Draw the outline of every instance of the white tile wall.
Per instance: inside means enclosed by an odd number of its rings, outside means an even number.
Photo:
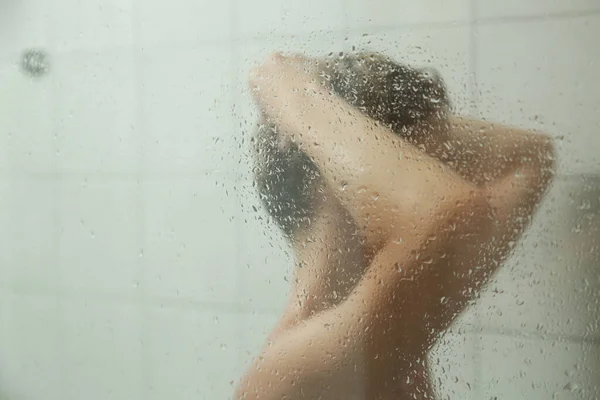
[[[62,0],[59,6],[53,7],[49,13],[50,28],[49,37],[54,49],[59,51],[88,50],[92,48],[121,47],[132,46],[134,37],[132,19],[132,13],[133,9],[131,0],[110,0],[106,1],[100,0]],[[39,12],[31,10],[32,14]]]
[[[471,0],[426,0],[422,1],[400,0],[395,1],[383,0],[348,0],[343,3],[349,26],[353,30],[359,31],[370,27],[374,28],[389,27],[397,28],[405,24],[416,24],[427,27],[427,24],[444,22],[449,23],[467,23],[471,17]]]
[[[9,226],[10,214],[9,210],[10,208],[10,199],[9,195],[10,191],[10,187],[9,176],[4,173],[0,173],[0,265],[5,266],[0,269],[0,285],[8,283],[12,279],[11,269],[7,268],[8,262],[8,255],[10,232]]]
[[[57,365],[57,360],[62,360],[61,346],[63,342],[59,300],[54,296],[45,296],[25,294],[18,294],[2,291],[0,295],[0,348],[2,352],[2,359],[0,363],[0,382],[2,386],[0,393],[3,397],[37,399],[49,398],[54,399],[63,398],[63,382],[62,369],[67,363]]]
[[[51,128],[52,120],[52,86],[53,78],[48,76],[33,78],[22,73],[19,67],[19,55],[7,57],[6,63],[0,70],[2,82],[0,93],[0,100],[4,108],[0,113],[0,122],[2,126],[2,137],[1,142],[4,154],[0,160],[0,168],[22,171],[54,172],[57,143]]]
[[[91,177],[66,179],[60,184],[60,229],[57,241],[58,249],[60,280],[65,287],[78,290],[88,290],[122,294],[131,294],[136,292],[140,284],[140,254],[142,247],[139,225],[141,214],[138,203],[140,184],[133,179],[116,176]]]
[[[52,68],[52,76],[54,83],[52,104],[54,127],[52,132],[55,137],[56,157],[57,168],[61,171],[70,172],[80,172],[115,171],[132,173],[137,170],[140,162],[140,137],[141,133],[136,121],[136,79],[134,65],[134,56],[130,48],[100,51],[81,51],[74,53],[61,54],[54,58]]]
[[[51,177],[41,176],[36,179],[13,179],[10,183],[8,197],[8,220],[7,227],[9,235],[6,258],[6,263],[3,267],[15,283],[38,286],[52,286],[58,284],[58,258],[57,239],[59,231],[58,212],[58,195],[57,184]]]
[[[522,400],[569,399],[596,398],[600,393],[597,362],[600,358],[600,351],[596,345],[582,344],[557,341],[550,341],[519,339],[503,336],[484,335],[482,339],[481,368],[481,392],[478,398],[489,399],[509,399]]]
[[[600,4],[595,0],[572,0],[568,1],[556,0],[507,0],[503,1],[487,0],[478,0],[474,2],[477,18],[520,17],[526,16],[533,17],[542,17],[550,14],[571,13],[582,13],[600,10]]]
[[[105,398],[228,398],[243,366],[257,353],[285,303],[294,265],[283,238],[268,221],[251,187],[247,141],[257,116],[245,84],[248,68],[276,49],[320,55],[339,50],[370,49],[386,52],[401,61],[437,67],[446,80],[458,111],[470,111],[474,101],[480,115],[565,136],[560,145],[562,171],[579,172],[597,168],[598,90],[595,67],[600,57],[595,41],[600,25],[597,9],[595,1],[513,0],[341,1],[182,1],[167,5],[154,1],[64,1],[55,6],[40,0],[4,1],[0,6],[0,358],[0,397],[36,399]],[[596,269],[565,260],[567,250],[583,251],[580,239],[557,214],[576,205],[569,202],[570,187],[557,187],[520,250],[490,286],[479,305],[463,318],[482,331],[501,335],[448,334],[431,355],[440,398],[597,398],[598,349],[568,342],[584,334],[591,341],[597,332]],[[22,50],[41,47],[50,51],[50,74],[35,80],[22,74],[17,66]],[[480,94],[470,99],[474,78]],[[539,337],[564,337],[554,343]]]
[[[13,338],[12,329],[10,324],[14,310],[13,309],[14,306],[12,301],[13,293],[5,287],[4,281],[2,281],[0,288],[0,352],[8,356],[12,350],[11,350]],[[8,381],[9,378],[5,370],[7,366],[2,364],[3,372],[0,378],[0,385],[4,388],[0,390],[0,395],[4,397],[9,397],[7,392],[10,384]],[[15,359],[15,356],[10,357],[11,362]]]
[[[208,171],[218,171],[231,172],[239,159],[234,148],[234,137],[231,105],[232,101],[231,85],[233,68],[231,50],[229,45],[212,44],[208,45],[179,48],[151,47],[142,51],[138,57],[141,91],[141,119],[143,128],[144,162],[144,169],[153,172],[163,172],[198,173]]]
[[[27,0],[29,1],[7,2],[2,3],[2,11],[0,14],[0,54],[13,56],[21,53],[24,47],[38,47],[47,45],[49,41],[50,23],[49,19],[52,8],[48,2],[43,0]]]
[[[134,20],[139,32],[139,46],[167,45],[179,47],[183,44],[195,44],[199,42],[231,39],[233,16],[232,1],[188,0],[172,2],[168,6],[163,3],[155,1],[133,0],[135,4],[135,11]]]
[[[291,0],[287,1],[271,0],[262,0],[260,4],[246,1],[240,1],[236,3],[235,14],[236,29],[241,38],[259,35],[269,36],[280,34],[298,35],[320,30],[337,31],[344,29],[343,0]]]
[[[9,157],[8,145],[10,137],[8,129],[3,129],[0,133],[0,171],[6,174],[10,166]],[[11,75],[6,72],[14,67],[8,64],[5,58],[0,57],[0,74],[2,82],[6,81],[6,85],[9,85],[7,77]],[[0,115],[2,126],[9,126],[10,122],[13,118],[9,116],[7,112],[0,112]],[[6,94],[2,95],[2,104],[7,102]]]
[[[142,265],[143,271],[141,284],[150,296],[190,299],[211,302],[233,303],[237,292],[236,273],[237,249],[235,215],[237,207],[234,194],[228,187],[228,182],[220,175],[199,175],[195,177],[181,178],[170,176],[143,182],[143,222]]]
[[[487,117],[505,122],[543,130],[556,135],[564,135],[565,139],[559,143],[560,166],[563,173],[581,172],[597,169],[599,164],[597,132],[600,128],[598,113],[600,101],[600,86],[595,65],[600,58],[600,49],[596,42],[600,28],[600,16],[551,20],[506,22],[501,24],[494,23],[478,27],[476,36],[477,68],[476,72],[479,96],[476,101],[480,113]]]
[[[61,341],[62,355],[56,360],[60,360],[60,369],[63,376],[63,390],[64,398],[69,399],[87,398],[92,399],[141,399],[142,367],[141,314],[139,306],[119,303],[108,304],[84,299],[64,298],[62,302],[61,331]]]
[[[145,376],[142,399],[156,400],[168,398],[185,400],[194,398],[203,399],[229,398],[233,390],[233,384],[238,378],[239,370],[237,366],[238,360],[239,344],[235,327],[240,316],[219,311],[191,309],[172,309],[165,307],[147,309],[148,314],[144,329],[144,364]]]

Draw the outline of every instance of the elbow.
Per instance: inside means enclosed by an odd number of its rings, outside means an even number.
[[[511,181],[515,188],[533,195],[538,200],[543,196],[554,179],[556,167],[556,150],[553,139],[546,135],[539,134],[534,136],[532,140],[529,144],[512,170],[510,177],[506,177]]]

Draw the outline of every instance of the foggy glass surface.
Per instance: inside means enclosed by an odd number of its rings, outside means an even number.
[[[0,400],[89,398],[96,399],[231,398],[251,363],[273,343],[267,339],[282,316],[301,263],[257,192],[254,145],[261,114],[249,85],[249,73],[275,51],[333,60],[372,51],[411,68],[435,70],[444,82],[453,113],[549,134],[556,148],[556,168],[552,184],[512,254],[458,318],[439,338],[427,356],[436,399],[594,399],[600,396],[600,158],[600,84],[596,74],[599,61],[600,7],[595,1],[487,0],[366,1],[354,0],[221,1],[60,1],[25,0],[0,2]],[[345,248],[344,277],[359,280],[365,272],[351,261],[361,256],[359,239]],[[341,282],[320,306],[328,310],[350,290]],[[367,378],[347,383],[361,396]]]

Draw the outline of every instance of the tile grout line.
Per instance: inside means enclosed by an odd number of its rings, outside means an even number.
[[[347,16],[344,12],[345,27],[339,30],[318,29],[296,33],[258,33],[244,37],[237,35],[228,38],[202,39],[186,42],[169,42],[152,45],[155,48],[161,48],[174,50],[181,49],[187,49],[191,46],[229,44],[229,43],[261,41],[271,42],[273,38],[310,38],[314,35],[322,34],[326,36],[333,33],[342,33],[346,34],[361,33],[366,29],[374,33],[398,30],[423,30],[452,28],[469,26],[473,22],[478,25],[502,23],[512,23],[521,21],[550,20],[577,18],[599,15],[600,9],[592,9],[590,10],[557,12],[553,13],[525,15],[517,15],[498,17],[488,17],[478,18],[473,21],[467,20],[434,21],[426,22],[408,22],[402,23],[401,27],[397,24],[383,24],[365,27],[350,28]],[[59,55],[116,50],[130,50],[130,45],[98,45],[87,48],[78,48],[57,50],[55,55]]]
[[[478,54],[477,39],[478,32],[476,23],[477,17],[477,0],[471,0],[469,3],[469,26],[470,24],[469,33],[469,81],[470,115],[477,115],[478,111],[477,74],[477,58]],[[482,353],[482,340],[481,335],[474,335],[473,340],[473,363],[472,367],[473,371],[474,387],[475,398],[482,398],[483,391],[482,380],[482,370],[483,366]],[[476,324],[481,326],[479,316],[476,316]]]
[[[217,176],[225,181],[229,179],[238,183],[240,176],[237,172],[232,177],[229,172],[218,172],[202,169],[202,170],[190,172],[186,171],[168,171],[144,173],[139,171],[125,172],[109,172],[87,171],[63,172],[27,171],[22,171],[10,170],[4,171],[0,169],[1,173],[8,177],[12,175],[23,181],[29,181],[55,179],[62,180],[73,179],[77,180],[83,178],[115,180],[113,179],[132,180],[144,179],[161,180],[171,180],[175,179],[188,180],[193,179],[198,177],[198,173],[202,173],[207,176],[212,175]],[[557,175],[554,180],[557,181],[570,181],[576,179],[600,179],[600,175],[597,171],[583,172],[570,172]],[[474,110],[471,103],[470,108]]]
[[[489,25],[506,23],[532,22],[558,20],[575,19],[600,15],[600,9],[592,9],[588,10],[568,11],[557,12],[553,12],[542,14],[520,15],[515,15],[492,17],[475,18],[473,22],[477,25]]]
[[[474,324],[461,326],[458,330],[450,329],[447,333],[461,335],[479,335],[511,337],[521,339],[559,341],[573,343],[581,343],[595,345],[600,344],[600,334],[587,336],[574,334],[531,331],[525,331],[517,329],[494,327],[485,327]],[[203,301],[192,299],[152,296],[144,297],[144,304],[151,306],[161,306],[165,308],[184,310],[201,310],[209,312],[218,312],[234,314],[239,313],[243,314],[272,315],[279,313],[279,310],[262,307],[245,307],[233,302],[225,303]],[[136,304],[139,296],[106,292],[93,292],[88,290],[67,288],[61,288],[65,300],[80,300],[85,299],[92,302],[126,304]],[[27,286],[21,286],[8,283],[0,284],[0,291],[52,298],[56,295],[56,288],[50,286],[34,288]]]
[[[54,199],[53,210],[53,222],[56,235],[52,238],[53,244],[56,279],[55,285],[61,285],[63,281],[59,248],[62,213],[62,209],[61,205],[63,197],[63,179],[54,175],[50,181],[53,182],[53,191],[52,195]],[[60,149],[60,144],[61,136],[59,132],[58,113],[58,94],[56,76],[50,68],[49,81],[50,79],[50,98],[52,103],[50,107],[50,129],[52,137],[52,161],[51,166],[53,174],[59,170],[58,161],[58,156]],[[61,290],[56,290],[53,294],[53,300],[56,301],[56,317],[58,321],[57,334],[57,353],[64,359],[66,355],[65,304],[66,300],[65,295]],[[46,33],[48,37],[48,48],[53,49],[58,48],[54,42],[54,25],[48,17],[47,21]],[[61,390],[64,394],[66,387],[66,379],[64,368],[60,368],[59,377]],[[17,174],[13,169],[11,176],[16,180]]]
[[[242,350],[246,347],[243,341],[244,335],[244,326],[243,321],[245,314],[241,303],[242,299],[242,288],[244,283],[242,277],[243,254],[245,247],[245,238],[243,234],[243,218],[241,205],[240,190],[234,190],[235,196],[235,208],[234,221],[236,254],[234,259],[236,264],[234,270],[235,294],[233,307],[237,315],[235,319],[234,334],[237,349],[235,359],[236,365],[236,369],[241,371],[243,364]],[[230,36],[228,45],[230,53],[230,71],[231,75],[230,80],[231,90],[229,98],[233,122],[232,126],[233,144],[238,137],[240,149],[240,157],[243,157],[243,140],[241,140],[241,133],[237,131],[238,127],[237,121],[240,116],[237,116],[236,112],[241,101],[238,91],[238,76],[241,65],[241,59],[240,48],[236,39],[240,34],[238,27],[238,14],[239,0],[230,0]],[[236,187],[241,185],[241,180],[239,168],[242,168],[242,163],[239,163],[235,169],[233,182]],[[242,377],[231,377],[236,382]]]
[[[147,334],[150,328],[150,311],[145,302],[147,295],[145,288],[144,249],[145,240],[144,207],[144,174],[146,163],[144,144],[144,131],[145,126],[143,108],[142,72],[143,64],[140,59],[141,55],[141,45],[138,0],[131,0],[131,17],[130,21],[132,29],[134,60],[134,85],[136,106],[134,119],[136,127],[135,132],[137,136],[138,154],[137,166],[134,177],[137,182],[135,192],[136,212],[134,216],[136,223],[136,252],[139,252],[139,256],[136,260],[136,276],[137,282],[132,283],[136,286],[136,292],[134,300],[138,310],[138,336],[140,343],[139,365],[140,381],[139,394],[141,398],[148,397],[147,392],[151,387],[151,374],[148,350],[148,339]]]

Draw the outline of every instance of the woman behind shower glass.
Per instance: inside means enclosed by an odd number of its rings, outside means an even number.
[[[547,136],[452,115],[443,82],[436,72],[412,69],[375,54],[361,54],[328,61],[276,54],[251,72],[250,83],[265,120],[254,139],[256,154],[255,176],[262,201],[291,243],[299,266],[287,309],[258,356],[235,391],[237,399],[433,399],[433,392],[428,374],[427,352],[507,256],[529,222],[552,177],[554,153],[552,142]]]

